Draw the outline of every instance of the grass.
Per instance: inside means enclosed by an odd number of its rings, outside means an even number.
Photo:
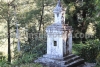
[[[1,67],[45,67],[43,65],[36,63],[24,63],[26,64],[16,65],[10,65],[6,64],[2,66],[0,66]]]
[[[18,67],[44,67],[40,64],[36,63],[28,63],[24,64],[19,65],[21,66],[15,66]]]
[[[96,65],[96,67],[100,67],[100,65]]]

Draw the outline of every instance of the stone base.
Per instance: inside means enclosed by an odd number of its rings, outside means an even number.
[[[41,57],[34,61],[35,62],[44,64],[50,67],[75,67],[79,65],[84,64],[84,59],[82,59],[78,56],[71,54],[69,55],[68,55],[64,57],[57,57],[53,56],[45,55],[42,57]]]

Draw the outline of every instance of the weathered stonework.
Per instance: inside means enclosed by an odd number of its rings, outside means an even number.
[[[49,56],[51,55],[43,55],[43,57],[37,58],[39,59],[34,62],[42,63],[48,66],[49,67],[75,67],[79,65],[84,63],[84,60],[82,59],[78,56],[71,54],[68,55],[64,57],[54,56],[56,55],[52,56],[54,55]],[[56,58],[55,59],[55,57],[56,57]]]
[[[56,7],[55,8],[53,12],[54,12],[55,18],[55,22],[51,25],[46,28],[47,38],[47,54],[45,55],[42,56],[44,57],[41,57],[34,61],[36,62],[43,63],[49,66],[50,67],[76,67],[74,66],[85,62],[84,61],[83,59],[82,59],[78,56],[72,54],[72,27],[67,25],[66,23],[65,25],[64,15],[64,11],[61,6],[60,1],[61,0],[59,0]]]
[[[65,24],[61,25],[63,24],[59,24],[55,23],[57,24],[53,24],[47,27],[46,31],[47,33],[47,54],[50,55],[54,55],[62,57],[67,55],[70,54],[71,54],[72,50],[71,52],[72,48],[72,30],[71,26],[63,25]],[[55,43],[54,42],[56,42],[56,46]]]

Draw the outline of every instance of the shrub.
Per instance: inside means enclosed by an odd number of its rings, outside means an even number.
[[[14,59],[12,65],[9,66],[13,67],[44,67],[42,65],[37,63],[33,63],[34,61],[37,57],[37,55],[35,54],[31,54],[27,52],[28,53],[18,53],[16,56],[15,61]]]
[[[6,57],[2,55],[4,54],[1,52],[0,53],[0,61],[1,63],[4,59],[5,60]]]
[[[16,55],[13,61],[13,65],[19,65],[27,63],[29,63],[33,62],[33,61],[37,55],[33,54],[26,52],[28,53],[20,53],[16,54]]]
[[[96,61],[99,66],[100,66],[100,51],[99,54],[97,56]]]
[[[90,40],[85,43],[87,44],[81,44],[83,43],[78,44],[74,44],[73,46],[74,50],[78,51],[75,53],[77,54],[83,58],[84,58],[85,61],[90,62],[96,62],[96,58],[98,54],[100,48],[100,44],[99,40]]]
[[[21,49],[20,53],[16,51],[18,50],[16,48],[18,47],[16,47],[14,52],[15,54],[13,55],[15,55],[13,59],[14,59],[12,64],[15,66],[22,65],[20,64],[33,63],[34,61],[34,60],[46,53],[46,42],[43,42],[47,39],[41,39],[43,40],[37,39],[39,40],[34,40],[30,43],[26,42],[25,43],[21,43]]]
[[[24,53],[28,52],[29,53],[36,54],[37,56],[41,56],[46,53],[46,48],[47,50],[46,44],[48,43],[44,42],[45,40],[46,39],[42,40],[38,40],[32,43],[33,44],[25,43],[21,48],[23,52]]]
[[[8,66],[6,59],[7,59],[6,56],[5,57],[1,51],[0,54],[0,65],[1,67]]]

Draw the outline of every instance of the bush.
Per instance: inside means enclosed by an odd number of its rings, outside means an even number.
[[[81,44],[83,43],[78,44],[74,44],[73,46],[74,50],[78,51],[76,53],[76,54],[82,57],[82,59],[83,57],[85,61],[90,62],[96,62],[96,58],[98,54],[100,48],[100,44],[99,40],[90,40],[85,43],[87,44]]]
[[[29,52],[25,53],[20,53],[22,52],[18,53],[17,53],[13,61],[13,65],[19,65],[27,63],[29,63],[33,62],[33,61],[37,55],[28,53]]]
[[[38,39],[39,40],[34,40],[31,44],[27,42],[23,44],[21,48],[23,52],[24,53],[29,52],[27,53],[37,54],[37,56],[41,56],[46,53],[47,46],[46,48],[47,43],[46,42],[45,43],[46,39],[43,40],[42,38],[42,40]]]
[[[5,60],[7,59],[6,56],[5,57],[1,51],[0,53],[0,66],[3,67],[8,66],[8,62]]]
[[[36,58],[37,58],[37,54],[30,54],[29,52],[23,53],[19,52],[21,53],[17,53],[15,57],[15,61],[14,59],[12,65],[9,66],[14,67],[44,67],[42,65],[37,63],[33,63]]]
[[[99,66],[100,66],[100,51],[99,54],[97,56],[96,61]]]
[[[1,63],[4,59],[5,60],[6,57],[4,56],[2,52],[0,52],[0,61]]]
[[[6,60],[2,60],[2,62],[0,62],[0,67],[8,67],[9,65],[7,61]]]
[[[17,66],[23,64],[29,63],[33,63],[34,61],[35,60],[39,57],[46,53],[46,47],[47,49],[46,44],[46,43],[45,41],[44,43],[45,39],[40,40],[41,39],[36,40],[33,40],[30,44],[29,42],[21,43],[21,49],[20,53],[16,51],[18,50],[16,48],[18,47],[16,47],[14,52],[15,54],[13,55],[15,55],[13,59],[14,59],[12,64],[15,66]]]

